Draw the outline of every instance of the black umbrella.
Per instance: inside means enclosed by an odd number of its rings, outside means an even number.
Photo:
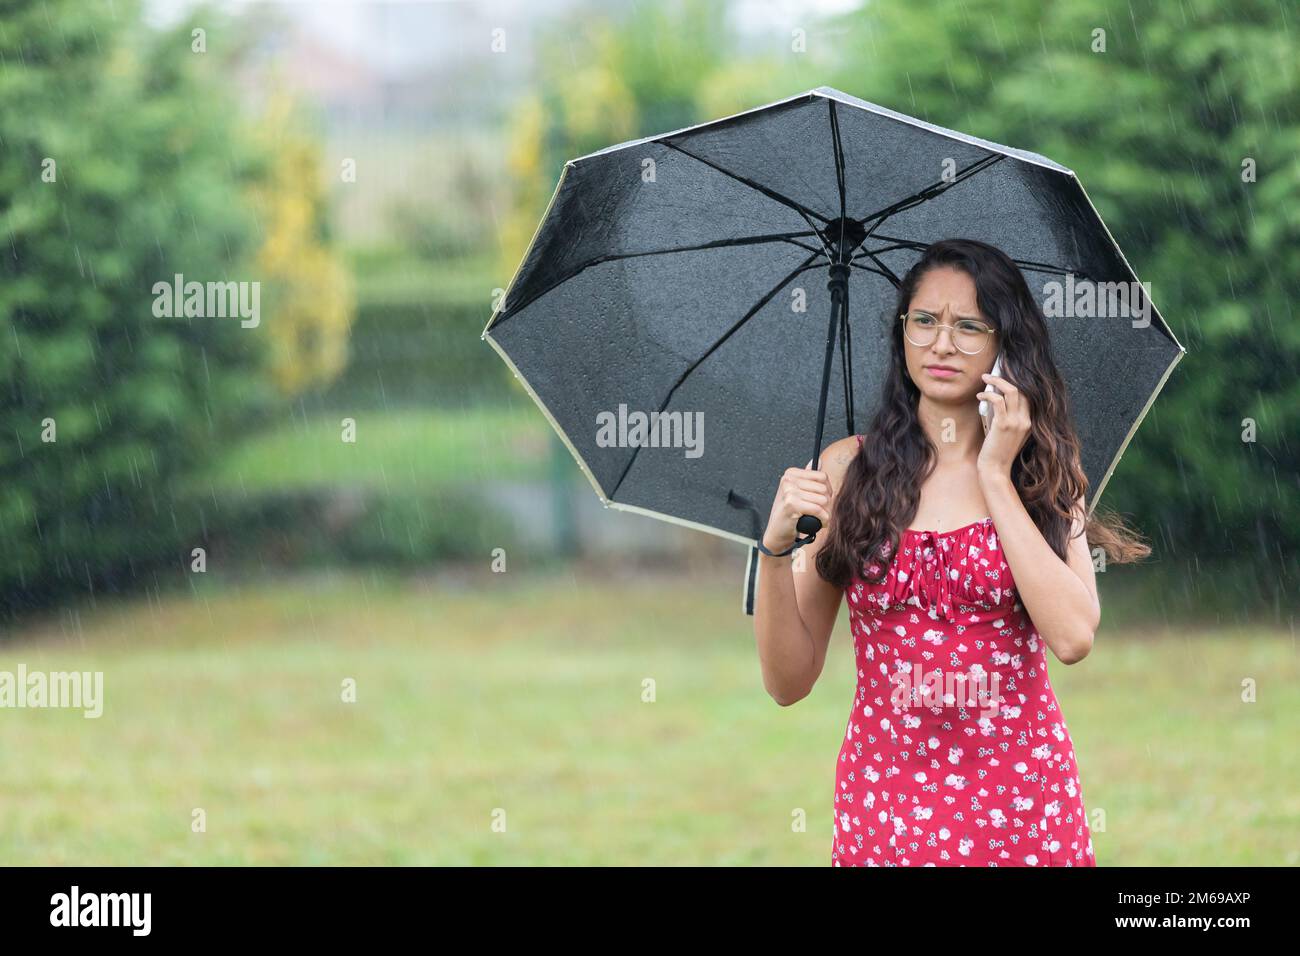
[[[871,419],[888,356],[880,318],[893,307],[900,278],[928,243],[954,235],[992,243],[1015,259],[1043,303],[1053,280],[1069,295],[1073,282],[1122,283],[1137,318],[1048,317],[1054,355],[1068,386],[1094,507],[1130,439],[1184,350],[1148,298],[1073,172],[1041,156],[928,124],[825,86],[730,117],[605,149],[568,162],[520,267],[482,334],[520,378],[607,506],[648,515],[751,545],[743,608],[751,614],[758,541],[782,472]],[[815,534],[818,521],[805,515],[799,530]]]

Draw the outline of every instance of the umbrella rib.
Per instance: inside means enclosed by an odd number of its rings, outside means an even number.
[[[808,215],[799,209],[800,214],[817,236],[821,245],[821,253],[825,255],[829,261],[834,261],[834,257],[830,249],[826,244],[825,237],[816,229]]]
[[[840,203],[840,243],[842,248],[843,243],[846,213],[845,162],[836,109],[836,100],[827,97],[835,158],[837,181]]]
[[[851,261],[850,265],[856,268],[882,276],[888,280],[897,288],[901,285],[900,280],[891,271],[874,268],[867,266],[855,261]]]
[[[956,174],[951,180],[940,180],[893,204],[863,218],[864,221],[875,219],[875,224],[866,231],[868,236],[873,235],[875,228],[884,222],[887,218],[939,195],[958,183],[969,178],[1006,158],[1003,154],[992,154],[977,161]]]
[[[675,392],[685,381],[694,370],[758,312],[785,286],[797,275],[819,265],[816,261],[822,254],[819,250],[815,252],[773,286],[756,304],[716,341],[708,348],[706,352],[688,366],[679,376],[658,408],[658,412],[662,412],[667,406]],[[643,446],[637,444],[608,496],[608,500],[613,500]]]
[[[573,268],[517,305],[509,304],[509,312],[503,313],[488,331],[496,329],[508,319],[520,312],[530,304],[587,269],[605,262],[623,259],[743,245],[761,244],[767,242],[787,242],[821,255],[821,251],[796,240],[800,238],[819,234],[814,230],[809,232],[797,232],[722,239],[696,245],[618,254],[608,254],[595,257]]]
[[[816,254],[817,255],[825,255],[825,247],[819,249],[792,239],[785,239],[789,244],[794,245]]]
[[[860,258],[868,256],[879,262],[876,258],[879,254],[900,249],[910,249],[916,251],[923,251],[926,247],[926,243],[875,233],[875,237],[895,244],[871,250],[864,249],[853,257]],[[1052,272],[1063,274],[1087,275],[1082,272],[1071,267],[1064,267],[1028,260],[1012,259],[1018,267],[1031,271]]]
[[[829,218],[808,208],[768,187],[764,186],[693,153],[678,145],[667,140],[659,140],[661,144],[700,162],[721,173],[740,182],[778,202],[803,214],[806,220],[810,216],[829,224]]]
[[[869,251],[865,254],[878,266],[878,269],[873,269],[850,260],[850,264],[878,274],[888,279],[897,288],[901,287],[901,280],[875,255]]]
[[[878,254],[899,249],[910,249],[918,251],[922,251],[926,247],[925,243],[877,233],[873,237],[888,242],[894,243],[894,245],[875,249],[870,251]],[[863,255],[867,252],[864,246]]]
[[[1030,271],[1057,273],[1063,275],[1072,273],[1077,276],[1086,277],[1088,274],[1070,267],[1061,267],[1048,264],[1024,260],[1012,260],[1019,268]]]

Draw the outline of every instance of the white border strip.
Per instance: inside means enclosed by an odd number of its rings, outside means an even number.
[[[568,174],[576,161],[572,160],[565,163],[553,193],[502,299],[488,321],[480,337],[497,352],[543,414],[579,466],[605,507],[655,518],[677,525],[708,533],[752,547],[758,543],[758,538],[749,538],[703,524],[637,506],[610,500],[593,473],[549,409],[509,356],[489,334],[492,327],[510,300],[510,295],[528,260]],[[788,102],[808,94],[801,94],[779,102]]]
[[[488,335],[488,332],[508,303],[512,291],[530,256],[544,225],[549,217],[572,163],[566,162],[546,207],[536,226],[533,234],[496,310],[494,310],[481,334],[481,339],[486,339],[496,347]]]
[[[609,146],[570,160],[569,165],[613,152],[717,126],[751,114],[781,106],[801,100],[819,97],[869,112],[966,144],[1068,175],[1073,175],[1073,171],[1040,154],[997,143],[930,123],[861,99],[828,86],[823,86],[714,120]]]
[[[1162,375],[1122,443],[1095,492],[1085,515],[1090,518],[1093,514],[1104,490],[1124,453],[1175,367],[1187,353],[1187,349],[1181,344],[1148,293],[1147,300],[1161,327],[1179,350]],[[1105,221],[1096,208],[1081,181],[1075,174],[1071,174],[1092,210],[1097,221],[1101,223],[1106,234],[1127,270],[1136,282],[1140,280]]]
[[[605,507],[655,518],[690,529],[704,532],[752,547],[759,542],[757,538],[750,538],[703,524],[627,503],[613,501],[608,498],[595,476],[548,408],[502,348],[489,336],[484,337],[506,363],[523,386],[529,396],[542,411],[550,425],[562,441],[600,498]]]
[[[546,405],[521,373],[510,357],[488,333],[510,299],[510,295],[526,264],[556,200],[572,164],[567,162],[562,169],[560,177],[521,260],[497,308],[492,314],[480,337],[487,342],[501,357],[524,388],[527,394],[541,410],[553,429],[563,442],[602,501],[608,506],[609,501],[601,486]]]
[[[758,542],[758,538],[752,539],[707,525],[633,505],[608,500],[607,506],[619,510],[664,520],[677,525],[711,534],[752,547]]]
[[[950,139],[998,153],[1058,172],[1073,175],[1073,171],[1040,154],[1000,144],[954,130],[938,126],[858,98],[833,88],[824,86],[808,92],[847,105],[883,116]]]
[[[1138,275],[1129,262],[1122,249],[1115,239],[1108,226],[1092,201],[1078,176],[1071,171],[1071,175],[1091,208],[1097,221],[1101,223],[1109,240],[1133,279],[1140,282]],[[1155,312],[1157,320],[1173,342],[1179,349],[1181,354],[1186,354],[1186,349],[1177,339],[1174,333],[1155,304],[1151,296],[1147,295],[1148,302]]]
[[[790,103],[816,95],[816,91],[810,90],[780,100],[765,104],[721,118],[667,132],[609,146],[574,159],[569,162],[574,163],[622,149],[647,143],[729,122],[740,117]]]
[[[1100,484],[1094,493],[1092,502],[1086,513],[1086,517],[1091,518],[1106,486],[1124,453],[1173,370],[1187,352],[1180,347],[1180,351],[1176,353],[1172,361],[1161,377],[1117,452]]]

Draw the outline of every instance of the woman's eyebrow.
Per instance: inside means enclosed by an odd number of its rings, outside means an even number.
[[[956,320],[964,320],[985,321],[977,315],[955,315]],[[919,311],[934,316],[939,315],[937,310],[917,306],[913,311]]]

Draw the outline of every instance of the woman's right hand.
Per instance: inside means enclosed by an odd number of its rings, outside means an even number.
[[[802,515],[813,515],[820,519],[823,529],[830,524],[829,506],[832,490],[828,475],[825,471],[792,467],[784,472],[775,496],[763,538],[763,546],[776,553],[788,549],[798,537],[797,524]]]

